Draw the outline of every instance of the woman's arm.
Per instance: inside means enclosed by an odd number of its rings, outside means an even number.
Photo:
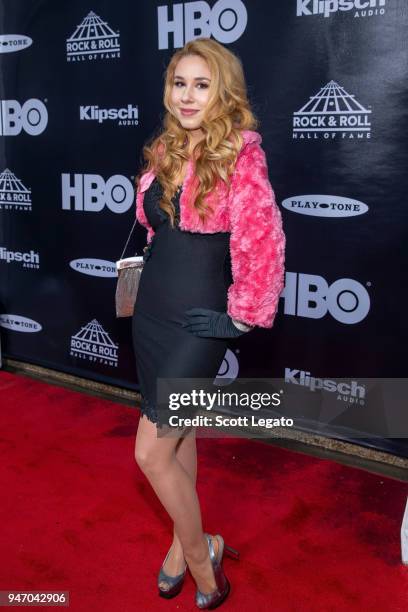
[[[136,191],[136,217],[140,224],[147,229],[147,245],[149,245],[154,237],[155,231],[150,225],[145,214],[143,206],[144,194],[146,190],[146,186],[145,183],[148,178],[151,183],[151,173],[145,173],[142,177]]]
[[[253,326],[251,326],[247,325],[242,322],[232,318],[232,321],[233,323],[240,331],[245,332],[249,331],[253,329]]]
[[[229,205],[231,234],[230,240],[231,265],[233,282],[228,291],[228,314],[233,318],[247,325],[271,328],[277,311],[279,297],[284,287],[284,265],[286,241],[282,226],[281,213],[276,203],[273,189],[269,179],[265,153],[259,143],[247,143],[239,156],[231,183]]]

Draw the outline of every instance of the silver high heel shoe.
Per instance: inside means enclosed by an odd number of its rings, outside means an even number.
[[[187,563],[185,563],[184,571],[180,574],[176,576],[170,576],[165,573],[163,568],[167,560],[171,550],[171,546],[164,560],[159,572],[158,577],[158,590],[160,596],[169,599],[175,597],[181,591],[186,573],[187,567]],[[165,581],[170,588],[164,589],[159,584]]]
[[[213,609],[219,606],[227,597],[230,591],[230,584],[222,569],[222,564],[224,549],[235,559],[239,559],[239,552],[224,543],[222,536],[218,534],[214,537],[218,539],[218,547],[217,556],[215,553],[212,538],[209,534],[205,533],[209,550],[209,555],[213,568],[215,581],[217,586],[215,590],[207,594],[203,593],[197,589],[196,594],[196,604],[199,609]]]

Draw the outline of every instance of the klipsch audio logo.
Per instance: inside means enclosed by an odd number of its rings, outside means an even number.
[[[0,326],[6,329],[25,333],[29,333],[38,332],[42,330],[41,324],[29,318],[13,314],[0,314]]]
[[[293,139],[317,139],[321,137],[325,139],[334,139],[339,134],[342,139],[369,139],[371,131],[370,115],[372,111],[366,108],[356,100],[354,95],[347,93],[345,89],[332,80],[328,83],[299,110],[293,113]]]
[[[33,42],[31,38],[27,36],[22,35],[8,34],[0,35],[0,53],[7,53],[19,51],[24,49],[30,46]]]
[[[7,168],[0,174],[0,210],[6,210],[10,209],[19,210],[27,210],[31,211],[32,204],[31,199],[31,190],[25,187],[21,181]]]
[[[107,260],[87,258],[80,259],[76,259],[71,261],[69,265],[72,269],[83,274],[92,276],[109,278],[113,277],[117,277],[117,272],[115,263]]]
[[[138,125],[138,106],[134,106],[128,103],[127,107],[105,109],[95,105],[87,106],[80,106],[79,109],[80,121],[95,121],[101,124],[108,120],[117,122],[117,125],[125,126]]]
[[[77,27],[72,36],[66,40],[67,48],[67,62],[74,62],[90,60],[120,58],[120,53],[119,32],[115,32],[108,24],[92,11],[91,11]]]
[[[102,176],[91,174],[62,174],[62,209],[69,210],[93,212],[99,212],[103,210],[105,206],[113,212],[121,214],[130,209],[134,202],[134,188],[131,182],[127,177],[120,175],[114,175],[105,181]]]
[[[301,273],[285,272],[285,286],[279,297],[284,300],[284,314],[319,319],[330,313],[333,318],[344,324],[356,324],[363,320],[367,315],[370,309],[370,297],[365,287],[357,281],[349,278],[338,279],[329,286],[326,280],[321,276]]]
[[[298,195],[282,200],[282,207],[293,212],[305,215],[323,217],[334,217],[338,218],[355,216],[365,214],[368,210],[368,206],[357,200],[345,197],[329,195]]]
[[[312,373],[297,369],[285,368],[285,382],[291,384],[308,388],[311,392],[322,391],[338,394],[336,399],[342,401],[355,404],[364,405],[366,396],[366,389],[365,385],[355,380],[347,381],[337,381],[330,379],[325,379],[311,376]]]
[[[247,22],[247,11],[244,3],[240,0],[219,0],[211,7],[206,1],[197,1],[159,6],[157,10],[158,20],[158,43],[159,49],[170,49],[170,33],[174,48],[179,48],[189,41],[199,37],[213,37],[221,43],[231,43],[240,38],[246,28]]]
[[[0,136],[15,136],[20,134],[23,130],[28,134],[32,136],[36,136],[42,133],[46,129],[48,122],[48,112],[44,103],[40,100],[32,98],[21,104],[16,100],[0,100]]]
[[[386,12],[384,8],[386,0],[297,0],[296,16],[323,15],[326,19],[335,13],[345,11],[353,11],[353,17],[357,18],[378,15],[382,15]]]
[[[98,321],[94,319],[86,325],[77,333],[71,337],[71,346],[70,355],[76,357],[90,361],[112,366],[117,368],[118,362],[118,344],[114,343]]]
[[[4,247],[0,247],[0,261],[4,262],[8,264],[12,263],[16,263],[21,265],[21,267],[35,269],[39,269],[39,254],[32,250],[29,252],[25,252],[11,251]]]

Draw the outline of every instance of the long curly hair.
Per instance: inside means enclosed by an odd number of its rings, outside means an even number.
[[[214,191],[217,182],[221,179],[228,187],[243,140],[241,129],[257,129],[258,121],[250,107],[242,64],[240,59],[228,49],[213,39],[200,37],[186,43],[184,47],[173,54],[164,74],[164,91],[163,102],[166,110],[159,134],[146,143],[143,149],[144,167],[136,178],[136,184],[138,188],[141,174],[152,169],[163,188],[163,195],[159,204],[160,208],[169,214],[172,228],[175,222],[175,209],[171,200],[175,194],[175,181],[180,174],[184,163],[189,159],[188,152],[189,139],[188,130],[184,129],[172,110],[171,94],[176,66],[180,59],[192,55],[200,56],[207,62],[211,75],[208,103],[205,110],[204,118],[200,126],[205,136],[194,148],[193,153],[195,178],[192,191],[192,201],[188,203],[197,209],[202,224],[213,211],[204,201],[207,195]]]

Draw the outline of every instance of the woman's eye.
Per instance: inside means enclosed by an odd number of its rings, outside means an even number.
[[[198,82],[197,87],[206,89],[207,87],[208,89],[208,84],[204,83],[199,83]],[[174,81],[174,86],[176,87],[180,86],[178,85],[184,86],[184,83],[180,81],[176,81],[175,83]]]

